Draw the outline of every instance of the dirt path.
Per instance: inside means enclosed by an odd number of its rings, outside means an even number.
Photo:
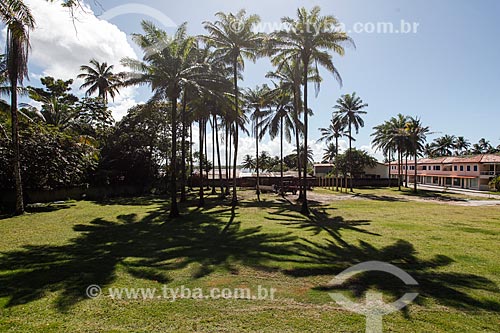
[[[351,194],[345,194],[341,195],[337,194],[332,194],[316,193],[313,191],[308,192],[308,200],[314,201],[323,204],[327,204],[333,201],[354,200],[372,200],[394,202],[398,201],[403,202],[407,201],[428,202],[460,206],[482,207],[483,206],[500,206],[500,200],[481,200],[459,199],[427,198],[400,196],[379,196],[375,195]]]

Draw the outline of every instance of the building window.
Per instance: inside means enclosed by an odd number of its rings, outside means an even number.
[[[436,171],[440,171],[441,167],[439,166],[434,166],[434,170]]]
[[[478,170],[478,166],[476,165],[474,165],[474,171],[477,172]]]
[[[464,171],[464,167],[462,164],[460,167],[460,171]]]
[[[471,166],[469,165],[467,165],[467,172],[470,172],[471,170]]]
[[[423,166],[422,170],[427,170],[427,166]]]
[[[456,170],[457,172],[458,168],[455,164],[454,169],[455,172]]]

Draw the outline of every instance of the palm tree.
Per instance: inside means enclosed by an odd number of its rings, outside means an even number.
[[[280,85],[270,92],[272,101],[273,109],[262,122],[263,126],[262,133],[269,133],[271,139],[276,138],[279,132],[280,138],[280,188],[283,189],[284,160],[283,153],[284,139],[291,143],[292,132],[297,132],[294,114],[294,106],[291,100],[290,92],[282,85]],[[280,192],[284,194],[283,191]]]
[[[339,27],[339,23],[335,17],[329,15],[324,17],[320,15],[320,7],[316,6],[309,13],[305,8],[297,9],[297,20],[287,17],[282,18],[282,22],[289,25],[291,29],[283,30],[273,33],[268,46],[270,55],[275,55],[272,59],[272,63],[276,65],[282,64],[297,59],[301,62],[302,70],[304,101],[304,131],[303,135],[305,149],[307,152],[308,128],[308,83],[310,66],[314,64],[316,68],[320,65],[328,70],[341,85],[342,80],[333,62],[332,56],[328,51],[332,51],[338,55],[343,56],[345,52],[343,45],[349,44],[354,45],[350,37],[339,29],[331,29],[335,27]],[[307,200],[307,180],[305,176],[303,182],[304,194],[301,212],[308,215],[309,211]],[[304,155],[304,166],[307,164]],[[316,82],[318,88],[320,82]]]
[[[480,147],[481,153],[486,154],[494,152],[494,148],[492,146],[489,141],[484,138],[482,138],[478,141],[477,145]]]
[[[22,184],[20,160],[20,146],[19,144],[17,99],[18,85],[22,85],[24,79],[28,74],[28,59],[30,47],[29,38],[29,32],[35,28],[35,22],[30,10],[21,0],[5,0],[0,3],[0,19],[5,25],[7,29],[6,48],[5,47],[6,66],[10,88],[10,92],[11,102],[10,102],[12,129],[12,147],[14,155],[13,162],[13,168],[16,191],[16,214],[20,214],[24,213],[24,208]]]
[[[417,191],[417,168],[418,164],[417,160],[419,155],[424,151],[425,147],[426,136],[430,133],[429,127],[423,126],[420,119],[416,118],[410,117],[406,125],[406,129],[410,144],[410,151],[413,155],[414,161],[414,193],[418,192]]]
[[[464,137],[462,136],[460,136],[455,139],[454,146],[456,155],[462,155],[466,154],[469,149],[471,145],[469,141]]]
[[[372,141],[372,146],[377,150],[375,151],[381,150],[384,156],[386,156],[388,162],[389,176],[389,188],[391,185],[391,163],[393,159],[393,155],[396,149],[396,146],[394,138],[391,123],[392,122],[386,121],[382,124],[374,127],[374,133],[370,134],[375,138]]]
[[[439,156],[452,156],[452,152],[453,148],[454,150],[456,137],[452,135],[445,135],[436,139],[433,142],[435,154]]]
[[[337,156],[338,148],[333,142],[329,142],[331,143],[328,143],[325,149],[324,148],[323,162],[326,163],[331,163],[335,158]]]
[[[292,111],[291,118],[293,118],[295,138],[295,145],[296,149],[300,149],[300,138],[303,132],[304,126],[300,119],[303,110],[302,93],[301,89],[302,83],[302,69],[300,59],[296,58],[279,64],[278,69],[273,72],[269,72],[266,77],[279,80],[279,92],[276,94],[287,94],[291,96],[292,100]],[[299,184],[302,184],[302,178],[301,174],[302,170],[302,161],[297,158],[296,163],[297,167]],[[309,81],[321,82],[316,70],[310,70]],[[303,188],[299,187],[299,200],[303,200]]]
[[[266,133],[261,130],[262,126],[261,119],[270,113],[268,110],[262,110],[269,105],[269,95],[270,89],[266,84],[262,86],[258,86],[254,89],[249,88],[245,90],[243,98],[245,106],[251,113],[252,127],[252,131],[255,138],[256,148],[256,167],[257,177],[256,192],[258,201],[260,201],[259,172],[259,142],[262,138],[264,133]]]
[[[256,164],[255,160],[252,156],[247,154],[247,155],[244,156],[243,161],[242,167],[245,169],[251,170],[255,170],[256,168]]]
[[[79,68],[83,73],[79,74],[76,78],[84,79],[85,83],[80,86],[80,89],[87,89],[85,93],[89,97],[97,91],[99,97],[107,104],[108,102],[108,95],[114,100],[116,94],[119,94],[119,89],[123,84],[123,74],[114,74],[113,71],[114,66],[112,65],[108,66],[107,62],[100,63],[95,59],[90,59],[90,65],[83,65]]]
[[[348,132],[346,134],[345,124],[342,120],[342,118],[337,115],[334,115],[328,128],[320,128],[321,133],[321,137],[318,141],[325,141],[330,144],[335,139],[335,158],[340,153],[338,152],[339,146],[339,138],[346,135],[350,137]],[[334,168],[336,169],[336,190],[338,191],[339,187],[338,180],[338,168]],[[331,159],[334,160],[334,158]]]
[[[299,153],[297,155],[297,149],[294,149],[294,154],[299,158],[302,160],[305,160],[307,163],[305,167],[305,170],[307,170],[307,165],[315,163],[314,162],[314,154],[311,148],[309,146],[307,149],[307,154],[304,154],[305,150],[305,146],[303,145],[301,145],[299,149]]]
[[[202,37],[209,45],[215,47],[214,55],[215,59],[232,66],[233,72],[234,113],[238,119],[240,112],[239,104],[240,104],[238,81],[238,74],[244,67],[244,57],[255,61],[259,53],[263,38],[261,34],[253,33],[252,26],[260,21],[259,16],[255,15],[246,16],[245,10],[241,10],[235,14],[231,13],[227,14],[220,12],[216,13],[217,20],[214,22],[204,22],[204,26],[209,35]],[[237,202],[236,181],[239,125],[232,123],[234,140],[233,185],[233,192],[232,203],[234,208]]]
[[[148,84],[154,93],[151,100],[159,100],[168,99],[171,103],[170,115],[172,124],[171,179],[170,183],[171,201],[170,217],[174,218],[179,216],[177,200],[177,148],[178,116],[178,101],[184,88],[190,89],[198,93],[204,92],[208,86],[221,78],[210,73],[207,64],[199,63],[195,54],[198,50],[196,39],[187,35],[185,22],[178,28],[174,36],[168,36],[166,32],[159,29],[150,22],[143,21],[142,25],[145,35],[134,34],[133,39],[145,52],[143,61],[127,58],[122,60],[123,64],[133,70],[128,75],[127,85]],[[150,52],[156,48],[158,52]]]
[[[363,103],[360,97],[356,96],[355,92],[352,94],[347,94],[338,99],[337,104],[333,107],[336,111],[336,115],[339,117],[339,121],[347,125],[349,138],[349,152],[351,152],[352,150],[352,143],[353,139],[352,134],[352,127],[354,126],[356,133],[359,133],[359,128],[364,126],[364,121],[361,116],[368,113],[362,109],[367,108],[368,104]],[[349,157],[350,177],[351,180],[350,185],[350,191],[353,192],[353,188],[352,161],[352,157],[350,153],[349,153]]]

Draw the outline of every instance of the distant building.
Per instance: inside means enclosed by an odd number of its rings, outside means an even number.
[[[383,179],[387,179],[389,176],[389,170],[387,165],[382,163],[377,162],[377,164],[373,167],[366,167],[362,174],[356,174],[355,176],[356,178]],[[330,163],[324,163],[320,164],[314,164],[314,176],[318,178],[326,177],[329,174],[334,171],[335,164]]]
[[[486,191],[490,190],[489,183],[495,176],[500,175],[500,155],[494,154],[484,154],[480,155],[461,157],[452,157],[428,158],[417,160],[417,184],[423,184]],[[415,170],[414,161],[408,161],[408,182],[414,183],[414,174]],[[392,163],[390,173],[393,178],[397,178],[398,172],[398,168],[397,163]],[[404,162],[401,169],[402,178],[404,179],[406,172],[406,166]]]

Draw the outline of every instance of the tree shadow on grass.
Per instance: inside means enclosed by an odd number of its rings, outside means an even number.
[[[333,278],[342,271],[359,263],[370,261],[379,261],[393,264],[411,275],[419,284],[417,291],[420,295],[415,302],[419,304],[423,304],[432,299],[444,305],[465,310],[481,310],[500,311],[500,303],[493,296],[500,292],[499,287],[491,280],[474,274],[450,272],[440,270],[454,263],[452,259],[443,255],[437,255],[429,259],[421,259],[417,257],[415,248],[408,241],[400,240],[391,245],[378,249],[366,242],[360,241],[358,245],[350,245],[329,240],[325,243],[318,243],[303,239],[298,245],[303,261],[308,266],[299,268],[287,270],[286,274],[297,277],[327,275]],[[408,287],[398,278],[386,273],[376,272],[361,273],[350,279],[340,286],[325,285],[316,287],[315,289],[329,291],[348,289],[354,296],[360,297],[370,289],[374,288],[383,291],[395,300],[401,297],[404,293],[409,292]],[[471,296],[471,293],[478,291],[490,293],[492,295],[481,299]]]
[[[416,193],[412,191],[402,191],[401,194],[402,195],[410,197],[416,197],[426,199],[432,199],[440,201],[449,202],[465,202],[469,200],[462,198],[456,196],[456,193],[454,196],[453,194],[441,193],[433,191],[418,190]]]
[[[26,205],[25,209],[26,213],[34,214],[37,213],[43,213],[52,212],[65,209],[68,209],[75,206],[75,204],[66,202],[54,202],[52,203],[46,203],[30,204]],[[13,213],[5,213],[5,214],[0,212],[0,220],[6,219],[14,217]]]
[[[315,242],[305,238],[296,243],[296,248],[299,258],[300,265],[295,268],[286,270],[285,274],[296,277],[318,276],[325,275],[333,277],[344,270],[362,262],[373,261],[379,261],[393,264],[407,272],[419,282],[418,292],[422,295],[417,299],[417,303],[423,303],[429,299],[433,299],[447,306],[469,310],[476,310],[480,309],[496,311],[500,311],[500,302],[491,295],[482,299],[475,298],[470,294],[480,291],[497,295],[500,291],[496,283],[484,277],[472,274],[450,272],[441,270],[453,263],[452,259],[443,255],[437,255],[430,259],[419,259],[413,245],[408,241],[400,240],[391,245],[379,249],[368,243],[360,240],[359,245],[348,244],[340,234],[344,230],[375,236],[383,236],[362,228],[370,224],[370,220],[361,220],[349,221],[328,212],[336,209],[318,205],[311,209],[311,215],[307,217],[291,213],[284,208],[275,211],[267,219],[277,221],[281,224],[294,228],[306,230],[318,236],[323,230],[329,237],[321,242]],[[409,290],[399,279],[386,273],[376,272],[368,272],[355,276],[340,287],[319,286],[314,289],[321,290],[347,289],[355,296],[359,297],[372,288],[381,289],[396,300]]]
[[[185,268],[192,264],[199,268],[193,274],[193,279],[207,275],[217,268],[223,268],[233,271],[236,264],[257,267],[267,267],[274,262],[284,260],[293,253],[294,242],[297,238],[289,233],[262,233],[260,227],[250,228],[242,228],[235,215],[229,223],[216,214],[196,212],[184,216],[182,220],[166,220],[166,209],[156,209],[140,220],[133,214],[118,216],[119,222],[111,222],[101,219],[96,219],[87,224],[76,225],[73,229],[80,234],[66,245],[56,246],[25,246],[22,250],[9,252],[0,254],[0,297],[10,297],[7,306],[13,306],[30,302],[44,297],[47,292],[59,292],[55,303],[59,310],[65,311],[86,297],[85,293],[87,286],[95,284],[100,286],[103,290],[114,281],[117,267],[122,267],[130,274],[139,278],[167,283],[172,280],[169,276],[170,271]]]
[[[370,200],[380,201],[391,202],[408,202],[408,200],[401,198],[400,198],[393,196],[382,195],[370,194],[366,194],[356,193],[352,196],[357,197],[364,198]]]

